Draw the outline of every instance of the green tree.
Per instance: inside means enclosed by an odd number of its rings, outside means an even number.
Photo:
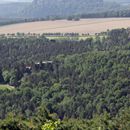
[[[2,75],[3,74],[4,81],[5,83],[9,83],[10,82],[11,74],[8,70],[4,70],[6,71],[3,71]]]
[[[60,124],[60,120],[56,121],[53,121],[49,120],[49,121],[45,123],[42,127],[42,130],[58,130],[58,128]]]

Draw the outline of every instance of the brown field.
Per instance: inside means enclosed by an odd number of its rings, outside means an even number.
[[[19,32],[24,33],[43,33],[53,33],[57,32],[66,33],[70,32],[83,33],[90,33],[92,35],[96,33],[101,33],[99,32],[107,31],[107,29],[111,30],[112,29],[122,28],[126,28],[130,27],[130,18],[103,18],[99,19],[82,19],[79,21],[69,21],[65,20],[47,21],[37,22],[23,23],[10,25],[2,26],[0,28],[0,34],[15,33]]]

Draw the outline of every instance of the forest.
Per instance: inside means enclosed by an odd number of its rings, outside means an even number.
[[[13,86],[15,89],[0,89],[0,130],[129,130],[130,126],[130,28],[126,29],[116,29],[111,31],[107,31],[102,37],[98,36],[89,38],[85,40],[50,40],[41,35],[39,38],[35,36],[31,37],[0,37],[0,85],[6,85]]]
[[[130,10],[128,9],[124,9],[126,10],[119,10],[113,11],[115,10],[109,11],[105,11],[98,13],[84,14],[67,17],[70,18],[72,17],[73,18],[78,18],[76,17],[81,18],[104,18],[117,17],[117,18],[120,17],[130,17]]]

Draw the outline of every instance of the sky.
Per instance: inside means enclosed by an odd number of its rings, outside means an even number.
[[[33,0],[0,0],[0,2],[31,2]]]

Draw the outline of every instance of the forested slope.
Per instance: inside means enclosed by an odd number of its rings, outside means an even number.
[[[58,119],[62,120],[59,124],[59,130],[88,130],[92,128],[95,130],[100,127],[105,129],[109,128],[111,130],[129,129],[130,122],[129,118],[130,96],[129,90],[130,80],[130,30],[120,29],[122,30],[115,30],[111,31],[103,38],[100,37],[92,38],[83,41],[53,40],[49,41],[43,37],[39,38],[25,38],[21,39],[17,38],[0,38],[0,60],[1,64],[0,83],[11,84],[15,85],[15,90],[11,91],[0,91],[0,118],[4,121],[1,121],[0,128],[7,128],[11,125],[16,127],[19,120],[26,120],[27,124],[25,121],[21,122],[21,126],[26,126],[31,123],[30,127],[34,125],[37,129],[41,129],[41,126],[48,120],[54,121]],[[25,71],[26,67],[32,67],[29,72]],[[6,115],[11,112],[13,113],[13,117],[8,116]],[[123,124],[123,119],[127,123]],[[45,64],[48,66],[41,67]],[[22,127],[18,129],[26,129]],[[79,124],[77,127],[75,123]],[[48,65],[46,63],[52,63]],[[14,118],[14,121],[10,120]],[[11,121],[15,124],[10,123]]]
[[[56,16],[63,16],[63,17],[65,16],[82,13],[89,12],[94,12],[102,9],[103,5],[103,0],[92,0],[94,1],[86,0],[82,0],[78,1],[72,0],[33,0],[32,4],[27,8],[23,14],[26,16],[33,17],[39,17]]]
[[[58,19],[59,18],[66,18],[66,16],[70,16],[80,14],[85,14],[102,12],[107,11],[123,9],[127,9],[125,8],[118,3],[120,2],[108,2],[101,0],[82,0],[78,1],[72,0],[32,0],[32,2],[14,2],[0,3],[0,17],[3,18],[22,18],[24,19],[35,18],[39,19],[44,18],[49,19],[54,18]]]

